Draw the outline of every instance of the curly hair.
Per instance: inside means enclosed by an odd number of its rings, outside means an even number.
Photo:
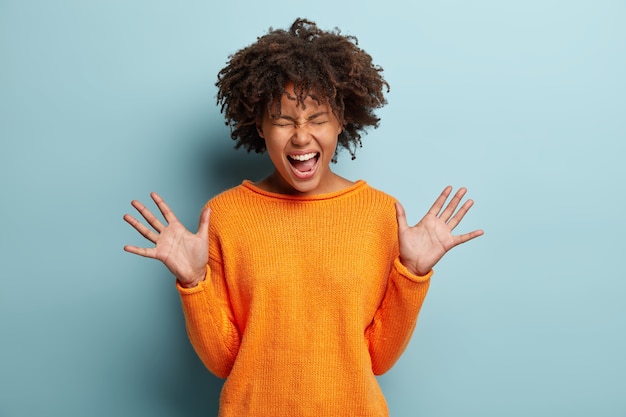
[[[333,162],[340,147],[347,149],[354,160],[356,148],[362,146],[361,135],[369,127],[377,128],[380,120],[373,111],[387,104],[382,90],[389,92],[389,85],[382,76],[382,68],[373,64],[371,56],[359,47],[357,37],[341,34],[340,30],[326,31],[319,29],[315,23],[307,19],[297,18],[288,31],[270,27],[267,34],[257,38],[256,42],[230,55],[228,63],[218,74],[216,86],[218,87],[217,102],[226,118],[226,125],[230,127],[231,138],[236,141],[236,148],[244,147],[247,151],[264,152],[266,148],[264,140],[259,136],[256,126],[265,111],[272,111],[271,116],[278,118],[280,113],[280,102],[286,83],[293,82],[299,106],[309,95],[319,103],[328,103],[336,117],[343,123],[343,129],[338,138],[338,146]]]

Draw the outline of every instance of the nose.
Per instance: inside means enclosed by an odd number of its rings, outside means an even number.
[[[295,124],[295,128],[291,137],[291,141],[293,145],[301,147],[306,145],[311,142],[312,136],[308,128],[308,123],[304,123],[300,124]]]

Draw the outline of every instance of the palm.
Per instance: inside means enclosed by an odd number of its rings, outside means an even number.
[[[429,211],[415,226],[411,227],[407,224],[405,212],[401,205],[397,203],[398,231],[399,248],[401,262],[412,272],[418,275],[426,275],[448,251],[458,245],[483,234],[481,229],[461,235],[453,235],[452,231],[456,227],[473,204],[472,200],[466,201],[457,212],[456,210],[466,191],[463,187],[457,192],[445,209],[441,211],[452,189],[448,186],[438,198]]]
[[[198,233],[194,234],[188,231],[178,220],[174,214],[165,203],[156,193],[152,197],[166,220],[167,226],[163,225],[144,205],[137,201],[133,201],[133,205],[150,225],[154,231],[144,225],[130,215],[125,215],[124,219],[147,239],[156,245],[151,248],[142,248],[129,245],[125,246],[125,250],[135,254],[160,260],[169,269],[182,285],[191,285],[201,281],[204,277],[208,260],[208,226],[209,212],[206,208],[201,215]]]
[[[188,231],[180,222],[176,221],[168,225],[159,235],[155,243],[156,254],[155,258],[163,262],[170,271],[177,277],[193,276],[194,272],[205,269],[208,259],[208,244],[204,239]]]

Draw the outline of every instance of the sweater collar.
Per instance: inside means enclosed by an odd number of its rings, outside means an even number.
[[[359,179],[350,186],[338,191],[307,196],[302,196],[276,193],[263,190],[255,185],[251,180],[244,180],[241,184],[242,187],[251,192],[270,198],[283,200],[302,201],[315,201],[331,199],[356,192],[366,187],[367,185],[366,181]]]

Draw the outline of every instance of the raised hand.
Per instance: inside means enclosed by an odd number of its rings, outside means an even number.
[[[458,245],[482,235],[483,230],[477,230],[461,235],[453,235],[452,231],[461,221],[473,204],[473,200],[468,200],[456,211],[459,204],[467,190],[463,187],[457,191],[444,210],[441,210],[452,191],[452,187],[448,186],[443,191],[428,212],[415,226],[411,227],[407,223],[405,211],[400,203],[396,203],[400,256],[400,260],[407,269],[418,276],[422,276],[429,272],[435,265],[449,250]]]
[[[194,234],[188,231],[178,220],[172,211],[158,194],[152,192],[151,196],[166,221],[167,225],[158,220],[143,204],[135,200],[130,203],[137,210],[152,228],[150,229],[132,216],[127,214],[122,218],[147,239],[156,245],[151,248],[146,248],[129,245],[124,246],[124,250],[134,254],[159,260],[170,270],[183,287],[193,287],[205,278],[208,255],[208,229],[210,210],[205,207],[200,217],[198,232]]]

